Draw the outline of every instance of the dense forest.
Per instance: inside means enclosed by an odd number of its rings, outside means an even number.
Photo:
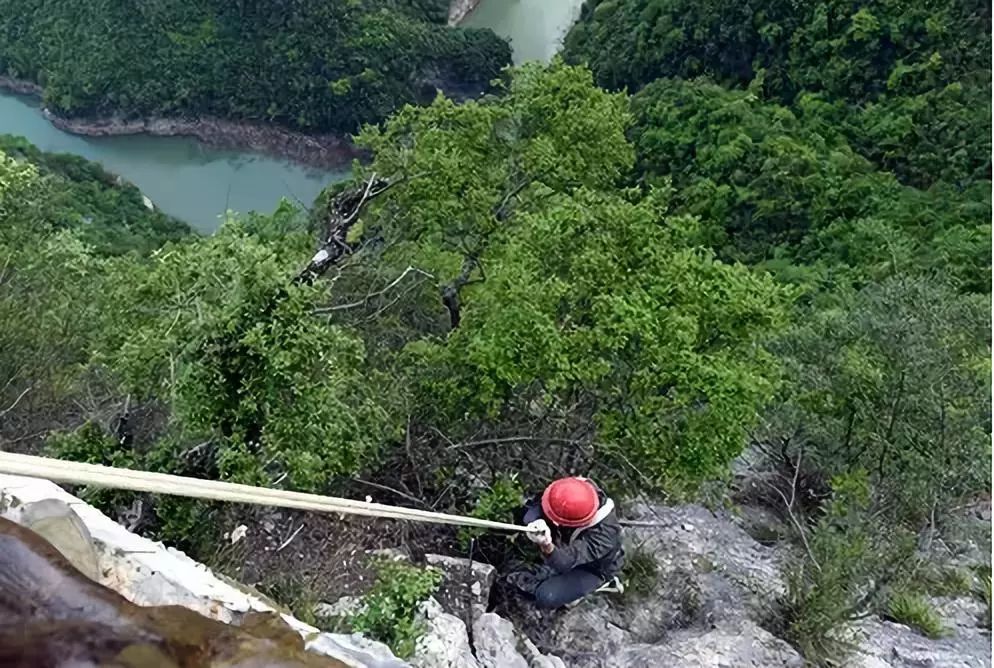
[[[510,47],[490,31],[446,28],[447,3],[436,0],[372,0],[287,2],[202,0],[140,2],[47,0],[43,3],[7,0],[0,1],[0,73],[42,84],[46,106],[61,114],[72,116],[205,116],[268,121],[310,132],[356,132],[362,123],[379,121],[407,102],[430,101],[437,88],[473,84],[481,88],[510,60]]]
[[[197,237],[143,208],[137,195],[86,164],[4,139],[0,191],[0,448],[306,491],[350,492],[357,476],[452,511],[506,520],[523,493],[566,471],[589,472],[620,499],[646,493],[677,501],[715,492],[744,448],[760,452],[792,487],[780,490],[800,548],[781,613],[783,633],[815,663],[840,659],[839,628],[892,598],[930,586],[917,549],[927,531],[955,531],[951,510],[990,491],[991,86],[989,5],[952,0],[916,5],[881,1],[742,4],[715,0],[588,0],[559,61],[506,69],[490,95],[461,104],[441,97],[424,106],[405,106],[356,138],[371,157],[348,183],[332,186],[308,212],[285,201],[273,214],[232,218],[212,237]],[[8,71],[41,80],[60,110],[205,111],[280,120],[305,128],[344,127],[385,116],[412,95],[409,85],[433,59],[483,74],[507,60],[490,34],[440,32],[437,7],[401,3],[376,10],[358,3],[293,3],[273,13],[242,2],[172,17],[177,4],[97,5],[78,10],[161,27],[129,32],[132,48],[95,52],[103,27],[52,11],[45,22],[6,11],[0,55]],[[207,555],[229,508],[146,497],[142,530]],[[285,76],[249,82],[227,76],[252,69],[237,58],[283,59]],[[90,492],[111,513],[133,503],[131,495]],[[338,263],[314,267],[314,249],[333,243]],[[38,37],[84,30],[80,45]],[[176,67],[165,95],[152,72]],[[111,64],[136,48],[149,57]],[[328,66],[317,44],[342,60]]]

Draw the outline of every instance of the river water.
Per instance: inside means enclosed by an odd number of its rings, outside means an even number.
[[[42,150],[76,154],[102,164],[105,169],[132,182],[163,211],[187,222],[203,233],[214,231],[226,209],[242,213],[253,211],[268,212],[274,209],[282,196],[309,205],[324,186],[349,176],[348,168],[332,171],[311,168],[253,152],[222,150],[207,147],[191,138],[138,135],[110,137],[85,137],[64,132],[51,125],[42,115],[38,104],[32,99],[0,91],[0,133],[22,135]],[[548,61],[557,51],[566,32],[578,16],[583,0],[484,0],[463,24],[470,27],[488,27],[511,41],[515,64],[530,60]]]
[[[515,65],[530,60],[549,61],[559,49],[566,34],[579,15],[584,0],[483,0],[461,25],[468,27],[490,28],[498,35],[510,41]]]
[[[212,149],[191,138],[142,135],[107,137],[87,137],[71,134],[57,129],[42,116],[37,103],[22,96],[0,93],[0,133],[22,135],[44,151],[73,153],[102,164],[109,172],[120,175],[133,183],[163,211],[187,222],[202,232],[214,231],[226,208],[237,212],[272,211],[282,197],[310,204],[323,187],[348,175],[347,168],[337,171],[317,170],[255,153]]]

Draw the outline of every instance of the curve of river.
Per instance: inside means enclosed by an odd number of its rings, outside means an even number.
[[[350,172],[347,167],[337,171],[322,171],[256,153],[212,149],[191,138],[138,135],[107,137],[88,137],[71,134],[57,129],[42,116],[39,106],[34,100],[13,94],[1,94],[0,99],[0,132],[23,136],[42,150],[76,154],[99,163],[110,172],[122,176],[136,185],[163,211],[185,221],[201,232],[211,232],[219,225],[219,217],[228,209],[238,212],[272,211],[282,197],[309,204],[328,183],[346,178]]]
[[[0,133],[21,135],[44,151],[76,154],[102,164],[109,172],[120,175],[140,188],[161,210],[187,222],[201,232],[213,232],[226,209],[241,212],[273,210],[282,196],[308,205],[327,184],[349,177],[348,167],[333,171],[315,169],[257,153],[210,148],[191,138],[142,135],[107,137],[85,137],[61,131],[44,119],[35,99],[0,91]],[[469,27],[488,27],[511,41],[515,64],[530,60],[548,61],[557,51],[566,32],[579,15],[582,0],[484,0],[462,25]]]

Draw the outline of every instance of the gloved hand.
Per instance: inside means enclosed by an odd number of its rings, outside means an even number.
[[[550,528],[544,519],[538,519],[526,525],[528,530],[527,537],[531,541],[542,548],[546,548],[551,547],[553,543]]]

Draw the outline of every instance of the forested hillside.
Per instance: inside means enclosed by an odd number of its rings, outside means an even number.
[[[446,2],[406,0],[395,2],[372,0],[269,3],[252,0],[184,0],[180,2],[140,2],[47,0],[43,3],[6,0],[0,3],[0,73],[42,84],[47,107],[68,116],[206,116],[267,121],[310,132],[355,132],[363,122],[377,122],[404,103],[431,100],[437,86],[472,83],[483,86],[510,60],[510,47],[490,31],[446,28]]]
[[[308,212],[285,202],[272,215],[231,218],[213,237],[184,236],[89,167],[6,140],[0,174],[0,448],[298,490],[364,495],[358,477],[399,501],[506,520],[522,495],[569,471],[592,474],[616,497],[719,498],[732,461],[747,448],[771,468],[770,497],[791,527],[796,545],[788,589],[771,625],[815,663],[845,665],[842,632],[850,622],[934,586],[921,547],[956,529],[952,511],[990,491],[991,88],[989,6],[963,2],[767,3],[761,12],[741,3],[670,0],[590,0],[566,41],[566,60],[507,69],[493,94],[461,104],[439,97],[426,106],[405,106],[357,137],[370,156],[351,181],[331,187]],[[279,120],[303,128],[349,129],[417,96],[409,86],[436,57],[464,72],[490,72],[507,58],[490,34],[441,32],[435,4],[303,3],[262,14],[252,5],[180,5],[57,5],[49,15],[5,12],[0,57],[9,71],[44,81],[53,105],[64,111],[204,112]],[[141,529],[202,554],[212,554],[220,527],[234,526],[230,508],[146,496],[139,507]],[[80,43],[105,37],[106,24],[64,20],[66,7],[158,28],[130,31],[122,49],[80,49],[58,31],[82,31]],[[112,512],[135,507],[131,494],[90,494]],[[486,536],[480,544],[497,563],[514,552],[500,537]]]

